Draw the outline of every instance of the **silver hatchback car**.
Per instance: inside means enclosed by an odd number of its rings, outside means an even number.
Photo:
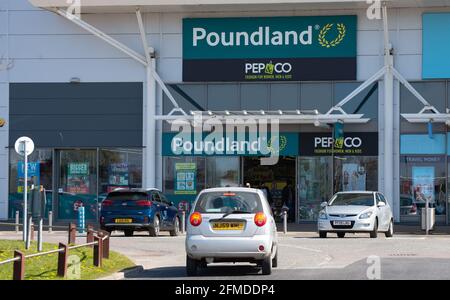
[[[188,276],[196,276],[199,268],[211,263],[232,262],[246,262],[255,263],[262,268],[262,274],[269,275],[272,271],[272,267],[277,267],[278,254],[276,226],[270,206],[263,192],[257,189],[234,187],[205,189],[199,194],[193,206],[189,219],[185,244],[187,256],[186,269]]]
[[[392,211],[390,206],[382,193],[371,191],[353,191],[349,192],[341,192],[337,193],[331,198],[329,202],[325,202],[321,204],[322,209],[319,214],[318,223],[318,230],[321,238],[326,238],[328,232],[337,233],[338,238],[343,238],[347,232],[362,232],[369,233],[371,238],[376,238],[379,232],[384,232],[386,237],[392,237],[394,233],[394,224]]]

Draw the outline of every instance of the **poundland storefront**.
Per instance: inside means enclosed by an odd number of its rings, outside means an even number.
[[[260,137],[253,135],[257,140],[252,141],[248,131],[240,137],[212,139],[211,152],[204,151],[209,132],[204,132],[199,140],[193,137],[180,136],[170,131],[169,124],[164,128],[162,148],[164,170],[163,177],[164,190],[174,202],[181,203],[181,207],[193,201],[197,193],[204,188],[220,186],[242,186],[248,183],[252,186],[265,187],[268,191],[270,199],[278,209],[285,203],[291,208],[290,221],[313,221],[317,219],[320,203],[329,199],[334,192],[345,190],[378,190],[378,84],[374,83],[366,88],[344,108],[350,115],[363,114],[368,120],[362,124],[343,123],[344,135],[342,146],[333,143],[333,124],[303,124],[295,119],[300,115],[316,115],[327,111],[361,84],[356,80],[357,68],[357,15],[339,15],[332,16],[260,17],[183,19],[183,83],[170,85],[179,103],[185,103],[187,108],[193,111],[207,111],[210,115],[223,113],[230,118],[238,119],[253,114],[256,120],[262,114],[271,114],[275,117],[295,114],[291,120],[280,119],[278,162],[273,165],[262,165],[259,158],[263,155],[258,143]],[[286,191],[292,189],[294,200],[289,205]],[[250,154],[247,149],[255,144],[258,149]],[[237,148],[230,151],[231,141],[235,142]],[[170,106],[165,109],[167,114],[172,110]]]
[[[164,173],[164,190],[174,202],[181,203],[180,207],[189,206],[198,192],[205,188],[221,186],[242,186],[248,183],[254,187],[263,187],[268,189],[270,201],[279,209],[287,200],[283,191],[291,183],[296,199],[291,210],[298,212],[291,215],[291,221],[312,221],[317,219],[320,203],[329,199],[334,192],[357,190],[378,190],[378,133],[346,133],[343,147],[333,149],[331,133],[279,132],[279,159],[275,165],[261,165],[261,153],[268,153],[260,148],[259,139],[251,140],[247,134],[242,141],[237,140],[235,147],[225,137],[213,141],[208,154],[205,148],[209,134],[204,134],[201,143],[180,137],[172,133],[165,133],[163,137]],[[248,153],[247,146],[252,147],[256,147],[253,154]]]

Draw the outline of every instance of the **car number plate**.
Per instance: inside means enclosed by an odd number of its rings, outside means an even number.
[[[213,230],[243,230],[244,228],[244,223],[242,222],[213,222],[212,225]]]
[[[115,223],[132,223],[132,219],[130,218],[117,218],[119,219],[115,219]]]
[[[349,226],[351,225],[351,221],[333,221],[333,225],[338,226]]]

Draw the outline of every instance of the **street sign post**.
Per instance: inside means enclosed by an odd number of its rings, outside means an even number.
[[[15,143],[15,150],[19,155],[24,156],[24,195],[23,218],[23,241],[26,242],[28,238],[27,225],[27,215],[28,217],[27,210],[28,210],[27,203],[28,181],[28,157],[34,150],[34,142],[29,138],[24,136],[17,139]]]
[[[80,206],[79,208],[78,206],[78,223],[79,233],[83,234],[85,232],[84,227],[85,229],[85,208],[84,206]]]

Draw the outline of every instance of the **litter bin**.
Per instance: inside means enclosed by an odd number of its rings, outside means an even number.
[[[428,223],[429,227],[428,230],[433,230],[435,223],[435,208],[429,208],[428,211]],[[421,226],[422,230],[426,230],[426,208],[422,208],[421,211]]]

